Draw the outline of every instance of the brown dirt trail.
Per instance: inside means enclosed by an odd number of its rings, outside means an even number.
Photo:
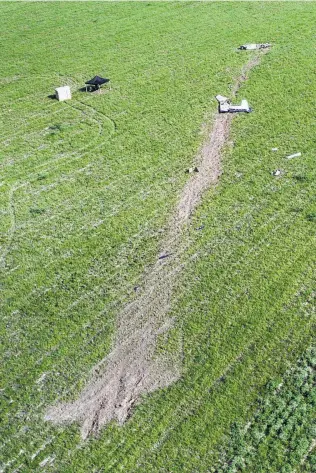
[[[83,438],[99,432],[100,428],[112,420],[122,424],[127,419],[134,404],[139,402],[141,396],[160,388],[168,386],[179,378],[181,373],[181,363],[163,356],[154,354],[158,336],[169,329],[173,322],[168,316],[173,290],[182,267],[179,260],[185,243],[183,234],[193,212],[199,203],[204,192],[218,181],[221,171],[220,159],[222,149],[228,137],[233,114],[216,114],[211,131],[198,156],[198,164],[199,172],[192,175],[185,185],[174,213],[168,224],[165,237],[161,243],[162,254],[170,256],[162,259],[157,258],[156,262],[144,276],[143,289],[135,300],[126,306],[118,316],[113,348],[109,355],[94,368],[90,381],[84,389],[77,400],[69,403],[61,403],[48,409],[45,418],[55,423],[76,421],[80,423]],[[260,62],[261,51],[255,55],[244,67],[240,76],[236,80],[232,91],[234,96],[240,86],[247,78],[247,73]]]

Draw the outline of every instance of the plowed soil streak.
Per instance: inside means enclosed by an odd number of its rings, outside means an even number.
[[[168,258],[159,259],[144,276],[143,289],[135,300],[126,306],[118,316],[115,337],[112,352],[94,368],[90,381],[84,389],[76,401],[68,403],[61,403],[48,409],[45,418],[55,423],[78,421],[81,425],[81,433],[84,440],[91,434],[97,434],[102,427],[113,419],[122,425],[130,414],[132,407],[140,400],[140,396],[169,385],[179,378],[181,371],[181,364],[160,355],[155,355],[156,338],[171,327],[172,321],[168,316],[172,294],[178,274],[181,270],[180,257],[186,243],[183,237],[191,216],[205,191],[211,186],[216,184],[221,172],[220,160],[222,148],[227,140],[233,116],[229,114],[216,114],[212,129],[198,156],[198,164],[199,172],[193,175],[185,185],[174,213],[167,227],[166,235],[161,244],[162,254],[169,254]],[[232,91],[234,96],[241,84],[245,81],[250,70],[260,62],[261,51],[247,63],[236,80]]]

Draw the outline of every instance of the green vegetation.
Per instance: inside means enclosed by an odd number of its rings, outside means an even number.
[[[218,462],[220,446],[234,421],[245,425],[257,409],[258,394],[270,380],[282,375],[301,356],[315,334],[315,177],[314,83],[316,6],[312,3],[105,3],[45,2],[41,3],[2,3],[0,15],[1,76],[0,187],[1,386],[0,467],[4,472],[69,472],[206,473]],[[250,55],[234,51],[240,43],[271,41],[274,46],[239,92],[239,98],[247,98],[255,113],[234,118],[230,142],[225,152],[221,182],[206,195],[189,228],[190,247],[184,258],[187,266],[172,307],[176,322],[165,343],[167,348],[183,346],[183,378],[169,388],[147,395],[123,428],[112,424],[97,438],[81,444],[77,425],[55,427],[43,420],[45,408],[58,400],[73,399],[85,384],[92,367],[108,353],[115,328],[115,317],[126,302],[134,298],[134,286],[142,284],[141,273],[156,257],[162,232],[187,177],[184,170],[191,165],[204,136],[203,123],[210,122],[217,106],[213,98],[217,93],[229,94],[231,85]],[[97,73],[111,78],[112,89],[101,95],[78,92],[84,81]],[[47,98],[58,85],[72,85],[73,100],[61,103]],[[311,451],[301,469],[316,462]],[[300,151],[302,157],[286,161],[285,156]],[[279,167],[283,172],[279,178],[270,174]]]
[[[297,473],[315,473],[316,471],[316,461],[315,446],[313,443],[314,447],[310,453],[304,458],[302,464],[296,469]]]
[[[253,418],[246,426],[233,425],[231,435],[227,447],[223,450],[220,465],[210,470],[219,473],[251,472],[255,473],[268,472],[291,473],[305,461],[314,445],[313,441],[316,437],[316,350],[313,346],[307,352],[296,367],[289,370],[282,379],[269,383],[264,396],[260,399],[258,408]]]

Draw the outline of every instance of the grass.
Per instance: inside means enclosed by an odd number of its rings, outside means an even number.
[[[0,102],[2,111],[0,199],[1,219],[1,340],[1,457],[3,471],[102,472],[208,472],[218,459],[220,445],[233,422],[245,423],[252,417],[261,388],[296,361],[314,336],[315,216],[314,117],[310,106],[315,99],[313,80],[315,54],[313,22],[316,12],[313,3],[119,3],[4,3],[1,8],[2,73]],[[54,427],[42,421],[45,408],[58,399],[72,399],[83,386],[93,365],[108,353],[118,311],[133,296],[144,269],[154,261],[163,229],[187,176],[184,171],[190,166],[204,137],[202,124],[211,120],[216,106],[213,96],[218,93],[229,94],[229,87],[249,56],[235,51],[237,44],[255,41],[274,42],[273,48],[240,91],[254,109],[254,113],[236,118],[225,154],[220,184],[209,192],[192,220],[186,270],[171,311],[178,321],[165,344],[176,347],[179,339],[183,340],[183,378],[169,388],[145,397],[123,429],[114,424],[103,430],[99,438],[80,444],[78,426]],[[85,80],[97,73],[111,78],[112,90],[99,96],[77,92]],[[73,87],[73,101],[60,103],[47,98],[57,86],[67,83]],[[287,161],[284,156],[300,151],[303,157]],[[279,179],[270,173],[278,167],[285,171]]]
[[[290,473],[305,463],[314,444],[316,424],[315,411],[316,392],[315,387],[315,347],[311,347],[306,352],[297,365],[286,372],[283,378],[270,382],[263,397],[258,404],[257,410],[254,416],[246,426],[235,424],[232,429],[226,448],[223,448],[219,464],[211,470],[216,473],[259,472],[279,471],[281,473]]]

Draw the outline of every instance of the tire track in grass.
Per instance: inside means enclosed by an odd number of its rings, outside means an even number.
[[[194,406],[192,407],[196,406],[197,400],[195,397],[194,402]],[[180,418],[176,420],[178,421],[181,417],[181,414],[180,417],[178,416],[175,417],[177,418],[179,417]],[[185,407],[187,403],[186,402],[183,406],[184,409]],[[289,273],[288,272],[285,268],[285,273]],[[304,262],[306,259],[307,258],[303,258]],[[158,441],[158,443],[161,443],[161,441]],[[174,430],[174,428],[171,429]],[[245,350],[244,348],[243,351]],[[130,450],[129,448],[128,450]],[[247,351],[247,348],[246,349]],[[174,415],[173,416],[174,418]]]
[[[74,332],[72,332],[70,333],[70,337],[73,338],[76,334],[85,329],[86,328],[82,327],[81,328]],[[81,347],[84,352],[84,346],[89,343],[89,338],[88,341]],[[57,348],[58,347],[54,347],[54,352]],[[102,330],[99,330],[99,332],[102,332]],[[69,310],[71,309],[70,307]],[[94,334],[93,337],[95,336]],[[47,355],[48,357],[48,354]],[[40,363],[40,360],[39,361]]]
[[[262,242],[268,241],[268,236],[264,240],[260,240],[260,244],[253,246],[248,250],[244,256],[245,257],[253,253],[254,253],[253,259],[249,260],[251,262],[255,259],[264,251],[266,251],[264,245],[263,247]],[[272,221],[280,219],[280,213],[279,213],[272,216],[269,220],[265,220],[259,227],[259,234],[263,233],[264,234],[263,230]],[[74,331],[70,331],[68,341],[72,338],[78,333],[84,329],[81,327]],[[288,231],[297,224],[295,220],[289,218],[287,221],[289,224],[291,221],[291,225],[288,229]],[[93,298],[95,294],[102,286],[101,285],[94,289],[90,292]],[[72,303],[66,310],[63,315],[66,315],[72,309],[73,305]],[[275,228],[284,227],[284,220]],[[101,312],[97,314],[97,317],[102,314],[106,310],[102,310]],[[86,295],[82,296],[77,300],[80,300],[86,297]],[[233,253],[232,248],[230,248],[230,255],[234,254]],[[236,269],[232,275],[238,274]],[[236,223],[242,223],[242,219],[241,219]],[[61,346],[58,344],[55,349],[55,350]],[[283,212],[281,214],[285,216],[286,212]],[[194,255],[190,258],[194,259]],[[112,303],[112,306],[115,305],[115,303]],[[46,264],[45,268],[49,266]]]
[[[246,218],[246,216],[245,216],[242,218],[237,222],[236,221],[236,225],[239,224],[241,224],[244,218]],[[262,225],[265,226],[267,223],[267,221],[264,221]],[[277,214],[275,214],[273,218],[277,219]],[[250,251],[252,251],[256,248],[252,247]],[[269,184],[265,187],[267,188],[271,185]],[[259,212],[262,209],[258,209],[258,214]],[[253,213],[250,214],[253,215]],[[43,221],[45,221],[44,218]]]
[[[148,450],[145,454],[145,458],[158,449],[160,449],[172,432],[176,430],[189,417],[198,411],[205,402],[205,398],[210,396],[221,384],[221,379],[233,370],[236,365],[244,358],[249,350],[258,342],[262,341],[262,337],[258,333],[258,337],[249,344],[244,347],[223,370],[210,385],[208,380],[207,384],[203,383],[203,392],[197,399],[196,395],[196,391],[193,389],[188,390],[188,396],[177,406],[176,410],[170,408],[167,417],[167,411],[159,415],[159,419],[163,422],[164,426],[161,430],[161,434],[155,443],[153,447]],[[107,467],[106,471],[117,471],[117,466],[120,459],[109,461],[116,451],[121,450],[123,444],[118,444],[114,450],[111,450],[111,455],[107,463]],[[143,426],[138,425],[138,430],[141,430],[141,436],[138,440],[138,444],[143,438],[147,438],[150,434],[149,431],[152,426],[147,424]],[[131,445],[127,445],[127,450],[124,451],[124,458],[128,464],[131,459],[126,457],[127,453],[134,452],[134,445],[132,441]],[[284,340],[291,330],[292,324],[286,324],[286,331],[283,337]],[[143,465],[144,457],[142,456],[140,462],[138,460],[136,469],[131,471],[138,471],[139,467]],[[195,383],[200,389],[201,385],[200,381],[203,380],[203,376],[198,376]],[[165,425],[168,418],[167,424],[170,425],[170,417],[172,417],[172,425],[166,430]],[[284,323],[279,322],[279,326],[285,327]]]
[[[208,372],[208,368],[204,369],[192,378],[192,383],[186,391],[187,395],[180,400],[175,409],[170,408],[162,413],[159,418],[162,422],[162,426],[160,439],[154,444],[160,448],[167,439],[169,430],[171,433],[198,409],[203,405],[205,399],[216,387],[221,379],[235,367],[245,356],[248,351],[258,343],[262,341],[262,335],[268,324],[269,324],[270,316],[273,312],[281,311],[285,301],[288,301],[288,292],[278,301],[277,307],[270,310],[262,320],[262,324],[257,327],[256,338],[249,343],[246,342],[245,346],[236,354],[233,357],[218,375],[214,381],[210,384],[209,375],[205,376]],[[304,265],[306,261],[306,252],[305,248],[298,258]],[[142,433],[141,438],[148,436],[148,431],[151,425],[141,428]],[[289,274],[288,269],[291,264],[284,266],[282,274]],[[281,318],[279,322],[276,317],[276,325],[283,328],[284,324]],[[120,460],[116,460],[114,464],[106,471],[111,471]],[[286,326],[288,332],[291,328],[292,324],[287,323]],[[195,386],[198,386],[198,392],[203,392],[197,397]],[[297,288],[301,287],[300,277],[297,283]],[[166,434],[166,425],[169,426]],[[127,448],[128,453],[132,448]],[[314,271],[312,266],[309,270]],[[300,270],[298,273],[301,274]]]
[[[146,427],[144,431],[142,428],[142,437],[144,436],[146,439],[146,431],[149,429],[147,428]],[[166,419],[166,417],[167,413],[165,411],[160,419]],[[197,384],[200,388],[200,384],[201,384],[199,380],[200,378],[197,380]],[[284,272],[286,274],[288,274],[288,268],[286,268]],[[172,413],[172,418],[176,417],[173,414]],[[196,403],[196,399],[195,397],[194,403]],[[303,261],[305,261],[305,258],[303,258]],[[112,469],[110,468],[111,469],[107,471],[109,471]],[[189,390],[190,392],[192,391],[190,390]],[[141,440],[139,439],[138,439],[139,441]],[[267,319],[268,320],[269,316]],[[130,450],[129,448],[128,450]],[[282,303],[281,304],[282,306]],[[180,410],[181,412],[181,409]]]
[[[131,460],[134,466],[131,472],[139,471],[142,466],[146,472],[146,464],[148,465],[153,464],[154,458],[163,447],[166,442],[170,441],[172,437],[176,437],[178,435],[182,425],[187,422],[191,422],[199,416],[204,416],[201,413],[202,409],[205,409],[205,406],[210,405],[212,397],[218,389],[221,389],[221,382],[226,380],[227,376],[225,374],[224,377],[219,376],[211,386],[210,388],[206,389],[198,398],[192,399],[186,404],[174,410],[172,417],[173,420],[165,423],[160,430],[160,433],[157,440],[147,451],[145,450],[144,454],[137,459],[132,450],[131,453],[132,461],[130,457],[126,457],[126,463],[131,462]],[[253,341],[255,342],[245,347],[240,354],[240,359],[236,358],[236,362],[232,365],[230,370],[227,373],[227,375],[233,375],[234,371],[243,360],[249,358],[255,343],[258,344],[262,343],[262,338],[259,338]],[[282,338],[278,340],[278,344],[286,340],[292,331],[292,326],[283,325],[285,326],[287,331],[281,334]],[[108,472],[117,470],[111,468],[107,469]],[[277,336],[281,336],[279,332]],[[173,439],[173,443],[177,442]],[[275,342],[274,346],[277,346]]]
[[[248,251],[247,250],[247,254],[250,254],[252,252]],[[74,333],[71,333],[71,336],[74,336]],[[257,247],[258,249],[260,245],[257,245]],[[261,248],[261,251],[263,251],[263,248]],[[84,348],[82,347],[83,352],[84,350]],[[293,225],[295,222],[292,222]],[[39,407],[38,405],[37,408]],[[261,230],[261,227],[260,228]]]
[[[199,173],[189,179],[182,192],[174,214],[169,223],[166,236],[161,245],[162,251],[152,269],[145,277],[144,289],[137,300],[130,303],[118,316],[116,334],[112,350],[108,356],[97,365],[93,372],[91,380],[75,402],[56,405],[48,409],[45,418],[55,423],[79,421],[83,440],[91,434],[97,434],[102,426],[114,419],[121,425],[130,414],[132,407],[138,402],[141,395],[169,385],[180,378],[181,362],[169,359],[163,355],[155,356],[156,341],[160,334],[168,330],[174,322],[167,315],[170,309],[172,294],[177,282],[178,271],[170,271],[170,268],[179,266],[179,255],[186,242],[183,241],[183,234],[188,225],[192,214],[199,203],[204,192],[212,185],[216,184],[221,172],[220,160],[221,152],[228,138],[232,118],[232,114],[217,114],[211,132],[206,142],[202,147],[199,159]],[[247,78],[247,73],[260,62],[261,53],[254,56],[244,67],[233,88],[234,96],[241,85]]]
[[[80,159],[88,153],[102,146],[107,141],[103,141],[96,146],[97,137],[90,141],[90,142],[79,149],[79,155],[78,150],[70,153],[68,152],[61,154],[60,156],[56,155],[54,158],[47,162],[42,163],[32,168],[34,169],[28,175],[23,177],[23,180],[19,180],[17,175],[15,183],[11,185],[9,192],[8,207],[11,220],[11,225],[8,234],[8,242],[4,249],[0,255],[0,268],[4,266],[6,258],[11,248],[16,226],[14,195],[17,190],[31,184],[31,182],[37,179],[38,170],[47,171],[51,170],[53,164],[55,164],[54,169],[55,171],[57,167],[55,163],[68,158],[68,161]],[[78,101],[79,104],[87,107],[88,113],[81,108],[68,104],[72,109],[80,112],[93,122],[97,123],[99,128],[98,132],[98,136],[102,136],[104,133],[104,122],[110,123],[112,130],[107,138],[109,140],[116,130],[116,126],[114,121],[88,104]],[[88,116],[92,109],[93,114],[99,114],[102,118],[101,123],[93,116]]]
[[[8,204],[8,212],[10,216],[11,221],[11,225],[9,230],[8,232],[7,243],[4,248],[0,256],[0,268],[4,266],[5,264],[5,260],[7,255],[10,251],[16,227],[16,216],[15,212],[14,193],[19,189],[23,187],[27,186],[27,183],[24,183],[18,186],[12,186],[9,191]]]
[[[98,129],[98,134],[86,144],[75,151],[57,154],[51,159],[43,162],[33,167],[29,174],[25,176],[25,172],[21,171],[15,178],[16,180],[15,184],[28,180],[33,181],[37,179],[39,171],[44,172],[54,171],[58,170],[60,162],[63,165],[66,159],[68,164],[83,157],[89,153],[94,152],[110,140],[115,132],[116,128],[115,122],[110,118],[95,109],[91,106],[78,101],[78,104],[86,106],[86,111],[79,107],[65,103],[65,111],[67,106],[74,111],[79,112],[93,122],[97,123]],[[105,130],[109,131],[106,138],[107,139],[97,143],[99,137],[105,134]],[[93,115],[89,116],[91,112],[95,114],[99,114],[102,119],[100,123]],[[110,131],[104,125],[105,123],[109,125]]]

